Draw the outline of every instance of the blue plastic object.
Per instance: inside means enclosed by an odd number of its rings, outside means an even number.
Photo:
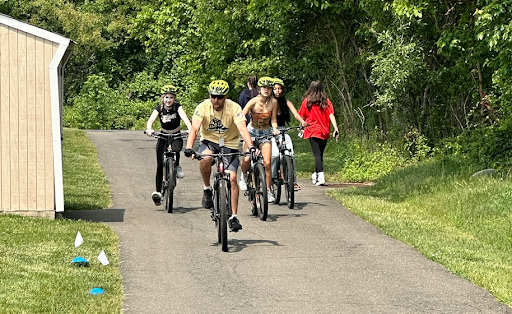
[[[89,266],[89,261],[86,259],[82,257],[79,256],[75,258],[70,262],[78,266],[82,266],[86,267]]]
[[[104,293],[103,289],[99,288],[94,288],[90,290],[89,293],[93,295],[99,295],[104,294]]]

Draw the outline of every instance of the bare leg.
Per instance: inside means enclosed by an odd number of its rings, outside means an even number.
[[[210,182],[211,168],[212,157],[206,157],[200,160],[200,172],[202,176],[204,184],[206,187],[210,186]],[[210,154],[213,153],[209,150],[205,150],[201,153],[206,154]]]
[[[268,142],[261,145],[260,146],[260,150],[263,157],[263,162],[265,170],[266,177],[267,189],[270,189],[271,185],[271,181],[272,177],[271,172],[271,149],[272,147],[270,142]]]

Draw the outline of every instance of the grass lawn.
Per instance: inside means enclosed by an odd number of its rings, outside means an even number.
[[[119,240],[116,234],[104,224],[79,221],[0,215],[0,263],[1,267],[0,278],[0,313],[121,313],[123,295],[122,282],[119,266]],[[95,147],[89,142],[83,131],[64,129],[64,180],[65,206],[76,210],[106,208],[110,203],[110,191],[104,176],[98,164]],[[70,263],[77,255],[86,258],[90,263],[90,267],[78,267]],[[111,264],[104,266],[96,259],[102,249]],[[79,230],[85,242],[75,249],[74,240]],[[101,288],[106,292],[102,295],[92,295],[88,292],[95,287]]]

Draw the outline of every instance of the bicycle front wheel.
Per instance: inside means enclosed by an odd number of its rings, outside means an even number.
[[[176,181],[176,177],[174,163],[174,159],[172,158],[167,158],[166,161],[166,170],[167,190],[165,194],[165,198],[166,202],[165,207],[168,213],[172,213],[173,209],[173,195]]]
[[[216,214],[217,224],[218,240],[222,247],[222,251],[227,252],[228,250],[227,221],[229,217],[229,211],[230,207],[228,197],[227,185],[225,180],[219,180],[218,184],[215,202],[217,216]]]
[[[282,164],[283,176],[283,184],[285,188],[286,201],[288,206],[288,208],[293,209],[294,205],[294,183],[293,166],[292,161],[290,156],[284,156]]]
[[[254,201],[256,205],[260,219],[264,221],[267,219],[268,211],[268,205],[267,188],[265,172],[264,166],[260,163],[256,163],[254,171],[255,189],[255,199]]]
[[[272,179],[272,191],[273,189],[275,199],[273,203],[275,204],[279,204],[280,203],[281,195],[281,187],[282,181],[281,177],[282,175],[282,171],[278,170],[277,177]],[[279,167],[280,167],[279,163],[278,166]]]

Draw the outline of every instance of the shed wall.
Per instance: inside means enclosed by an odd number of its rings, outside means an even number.
[[[58,44],[7,26],[0,24],[0,174],[0,212],[15,212],[28,215],[53,216],[55,207],[54,186],[52,126],[49,66],[58,47]]]

